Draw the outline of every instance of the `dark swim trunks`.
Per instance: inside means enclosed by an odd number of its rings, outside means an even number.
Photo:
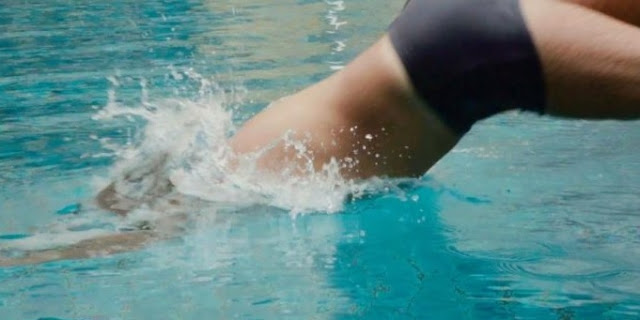
[[[417,92],[438,114],[449,127],[460,134],[467,132],[476,121],[509,109],[516,108],[543,113],[545,106],[545,91],[541,63],[521,12],[518,0],[410,0],[404,10],[391,26],[389,32],[391,40]]]

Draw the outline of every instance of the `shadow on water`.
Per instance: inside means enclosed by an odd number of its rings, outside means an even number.
[[[407,197],[381,196],[352,203],[347,209],[347,213],[337,216],[346,231],[336,245],[335,266],[329,273],[329,280],[350,298],[350,305],[336,315],[336,319],[475,319],[508,318],[516,313],[501,296],[502,292],[486,289],[490,284],[483,276],[495,275],[498,271],[487,261],[465,255],[453,250],[448,228],[440,220],[440,201],[443,196],[452,196],[473,205],[482,206],[484,202],[472,197],[463,197],[453,190],[423,187],[407,190]],[[492,284],[504,288],[509,286],[509,280],[494,280]]]
[[[457,280],[461,275],[457,269],[464,263],[464,259],[451,254],[447,249],[448,242],[442,225],[439,221],[438,192],[428,188],[410,190],[409,200],[395,197],[378,197],[356,202],[349,206],[346,214],[340,216],[345,230],[352,232],[345,235],[337,245],[335,269],[330,273],[330,279],[353,300],[350,309],[336,318],[343,319],[360,318],[364,319],[421,318],[441,319],[455,317],[470,312],[471,305],[464,297],[464,289]]]
[[[625,299],[600,301],[585,290],[580,294],[564,293],[560,286],[572,286],[586,281],[546,275],[528,275],[520,270],[509,270],[527,262],[542,264],[549,260],[553,253],[520,253],[521,257],[529,256],[529,262],[468,255],[455,249],[455,242],[451,237],[452,230],[440,221],[442,199],[453,195],[456,201],[465,202],[467,206],[482,211],[487,204],[472,197],[462,198],[456,191],[421,187],[407,191],[407,199],[384,196],[354,202],[346,209],[347,213],[335,216],[344,230],[336,244],[335,265],[326,272],[333,285],[349,298],[349,305],[335,314],[337,319],[582,319],[627,319],[633,309],[634,301]],[[557,281],[558,285],[545,293],[536,282],[541,281]]]

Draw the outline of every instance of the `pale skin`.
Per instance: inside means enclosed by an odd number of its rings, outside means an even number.
[[[344,176],[357,179],[375,176],[421,176],[452,148],[461,137],[448,128],[430,108],[428,102],[417,95],[386,34],[342,70],[322,81],[274,103],[246,123],[231,140],[232,149],[240,156],[272,146],[258,161],[263,170],[276,172],[286,166],[297,165],[293,150],[278,142],[287,133],[305,141],[317,170],[333,159],[342,163],[351,160],[341,171]],[[640,2],[633,0],[523,0],[520,4],[542,62],[547,92],[547,114],[564,117],[600,119],[635,119],[640,117],[640,11]],[[40,263],[53,260],[82,258],[136,249],[150,241],[167,238],[167,233],[145,230],[95,238],[61,249],[30,252],[25,257],[16,259],[0,258],[0,266]],[[98,195],[100,207],[122,214],[142,203],[127,202],[125,196],[116,194],[110,185]]]

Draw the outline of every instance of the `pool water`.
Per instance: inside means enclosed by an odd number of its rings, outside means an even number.
[[[420,180],[374,181],[368,186],[355,186],[330,176],[296,181],[283,185],[251,180],[252,171],[228,178],[221,169],[225,135],[271,101],[334,73],[381,34],[405,1],[316,1],[112,0],[3,0],[0,6],[0,232],[0,255],[19,257],[25,252],[71,245],[95,233],[114,233],[138,219],[158,218],[173,210],[187,215],[182,232],[134,251],[85,259],[0,267],[0,319],[565,319],[640,319],[640,127],[637,122],[596,122],[560,120],[513,112],[479,123],[457,147]],[[181,179],[180,189],[192,199],[177,208],[144,208],[127,221],[95,207],[93,195],[129,166],[145,166],[147,159],[168,152],[172,159],[165,173]],[[353,201],[347,194],[361,194]]]

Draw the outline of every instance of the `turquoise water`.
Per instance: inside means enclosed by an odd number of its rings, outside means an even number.
[[[183,186],[199,189],[205,202],[194,201],[180,209],[189,215],[184,231],[168,240],[153,243],[140,250],[102,257],[0,268],[0,319],[321,319],[640,319],[640,128],[637,122],[602,122],[568,121],[511,113],[478,124],[459,146],[421,180],[379,184],[376,192],[342,205],[340,194],[316,187],[262,185],[258,188],[245,186],[215,189],[187,174]],[[95,207],[92,197],[121,167],[137,161],[126,156],[153,153],[164,136],[181,138],[194,146],[170,145],[177,164],[201,168],[217,168],[197,160],[199,146],[220,143],[217,135],[191,123],[190,114],[199,112],[204,124],[223,127],[219,115],[239,123],[277,97],[288,94],[336,71],[380,35],[404,1],[280,1],[271,3],[243,1],[111,1],[4,1],[0,5],[0,236],[0,253],[5,256],[77,242],[88,231],[112,232],[127,223]],[[111,112],[121,105],[134,115]]]

